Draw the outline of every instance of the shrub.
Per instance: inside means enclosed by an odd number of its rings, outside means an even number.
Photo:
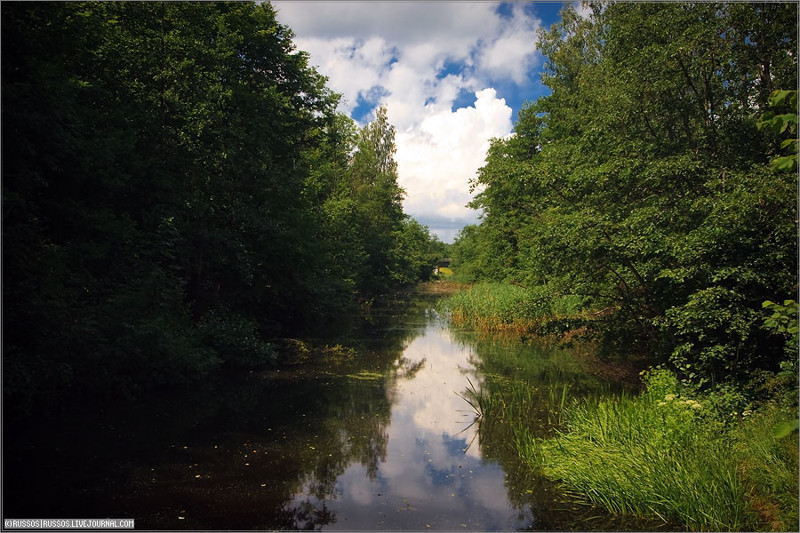
[[[259,368],[273,365],[277,362],[278,354],[275,345],[263,341],[258,331],[258,327],[255,321],[233,314],[209,313],[200,327],[205,344],[213,348],[226,366],[237,368]]]

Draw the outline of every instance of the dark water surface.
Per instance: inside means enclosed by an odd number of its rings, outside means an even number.
[[[520,378],[521,367],[503,367],[501,355],[514,349],[543,362],[523,378],[545,394],[569,383],[571,392],[584,393],[603,387],[571,353],[515,342],[486,341],[451,330],[432,309],[432,300],[421,299],[378,317],[372,325],[347,339],[357,352],[352,361],[317,363],[220,380],[200,390],[165,393],[136,404],[83,406],[22,424],[6,424],[4,442],[4,518],[134,518],[138,529],[538,530],[652,529],[653,524],[630,523],[574,502],[552,485],[519,467],[501,423],[495,428],[482,427],[467,400],[469,390]],[[544,410],[541,431],[547,430]]]

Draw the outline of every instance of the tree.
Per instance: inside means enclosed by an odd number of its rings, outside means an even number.
[[[397,247],[397,239],[405,219],[402,207],[404,192],[397,182],[397,166],[393,156],[396,150],[394,139],[395,135],[394,128],[388,121],[385,107],[378,107],[374,121],[361,128],[349,169],[348,194],[357,204],[357,215],[353,221],[363,252],[364,261],[360,270],[357,286],[365,295],[373,296],[389,288],[398,268],[393,252]]]
[[[530,284],[549,284],[559,292],[589,296],[594,307],[615,309],[603,324],[606,349],[656,351],[683,372],[684,377],[706,384],[746,374],[754,368],[774,369],[780,359],[780,347],[764,335],[757,316],[763,299],[788,298],[796,284],[796,186],[790,176],[768,166],[770,154],[784,140],[757,126],[768,100],[763,85],[796,88],[796,19],[788,6],[745,4],[615,4],[590,4],[592,16],[582,19],[570,7],[562,12],[562,20],[540,35],[540,46],[547,59],[544,81],[552,92],[520,111],[512,139],[495,140],[473,185],[484,187],[472,204],[485,212],[480,227],[467,235],[490,253],[472,255],[471,266],[480,277]]]
[[[135,392],[153,385],[191,381],[223,363],[235,365],[267,364],[276,357],[268,338],[301,329],[320,313],[313,303],[327,287],[304,283],[303,271],[323,272],[315,237],[316,216],[304,192],[309,191],[308,155],[322,144],[338,98],[324,86],[325,79],[307,65],[307,56],[294,50],[291,31],[277,22],[270,4],[142,3],[71,3],[3,4],[3,158],[4,310],[5,392],[17,398],[63,391],[65,386]]]

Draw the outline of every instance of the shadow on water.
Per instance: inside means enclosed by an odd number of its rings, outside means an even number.
[[[483,340],[449,330],[432,309],[433,294],[373,312],[371,321],[337,341],[356,347],[356,359],[336,364],[317,363],[220,379],[195,390],[160,394],[135,404],[66,407],[60,413],[4,425],[4,514],[6,518],[134,518],[138,529],[192,529],[587,530],[654,529],[658,524],[625,521],[570,501],[558,488],[521,467],[510,449],[504,424],[474,424],[474,413],[463,397],[470,382],[488,390],[522,379],[534,390],[544,391],[566,381],[574,385],[570,394],[584,394],[602,386],[568,355],[526,345]],[[532,357],[537,365],[519,365]]]

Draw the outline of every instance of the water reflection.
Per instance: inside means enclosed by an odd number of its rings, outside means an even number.
[[[523,504],[521,513],[508,500],[505,473],[497,463],[485,461],[480,448],[476,443],[478,426],[474,424],[474,412],[460,394],[471,381],[480,381],[469,358],[474,355],[466,344],[456,342],[435,314],[428,311],[426,324],[417,337],[408,342],[397,361],[391,388],[386,391],[392,402],[390,422],[384,430],[386,448],[375,454],[380,464],[371,463],[367,466],[362,462],[351,464],[336,480],[334,488],[323,495],[312,491],[317,479],[309,479],[301,490],[297,492],[290,507],[307,501],[313,508],[329,510],[336,518],[324,529],[401,529],[405,530],[434,529],[517,529],[531,522],[530,509]]]
[[[108,516],[134,518],[139,529],[392,529],[396,530],[631,529],[630,525],[599,516],[596,510],[571,504],[550,484],[518,466],[503,425],[474,424],[474,411],[462,397],[470,382],[481,388],[501,387],[510,380],[525,379],[541,389],[566,380],[588,389],[597,385],[569,355],[486,341],[448,330],[424,300],[407,307],[393,307],[389,313],[375,312],[372,322],[342,343],[357,347],[358,357],[338,365],[304,365],[217,382],[197,391],[167,393],[133,405],[79,407],[5,428],[15,439],[4,441],[4,511],[6,516],[48,518]],[[521,369],[519,358],[540,360],[534,368]]]

